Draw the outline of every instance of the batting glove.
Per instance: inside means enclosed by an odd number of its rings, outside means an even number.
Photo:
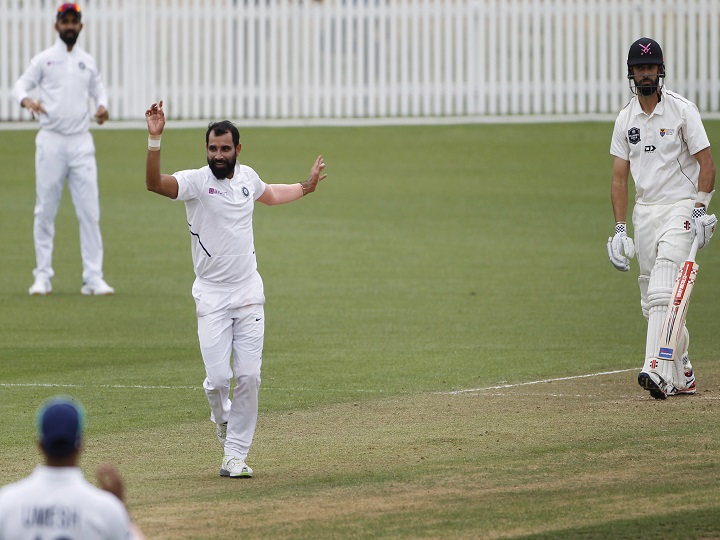
[[[692,221],[693,225],[692,229],[693,233],[693,240],[696,234],[698,241],[698,249],[703,249],[709,242],[714,233],[715,226],[718,220],[714,214],[708,215],[705,207],[694,207],[692,213]]]
[[[615,229],[615,235],[608,238],[607,246],[607,250],[610,261],[616,269],[625,272],[629,271],[630,263],[629,259],[633,258],[635,254],[635,249],[633,239],[627,236],[626,227],[626,223],[617,223]]]

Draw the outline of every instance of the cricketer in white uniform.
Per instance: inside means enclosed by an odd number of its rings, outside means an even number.
[[[0,540],[38,540],[42,539],[85,540],[127,540],[133,538],[131,523],[124,505],[115,495],[94,486],[87,481],[77,464],[82,445],[83,413],[79,405],[68,399],[54,398],[41,408],[38,414],[39,444],[45,458],[45,465],[39,465],[28,477],[0,489]]]
[[[196,276],[192,291],[196,304],[199,343],[207,375],[203,384],[224,453],[220,475],[232,477],[252,477],[253,471],[246,463],[256,428],[264,331],[264,297],[263,283],[258,272],[254,246],[252,219],[255,201],[268,205],[284,204],[294,201],[315,190],[318,183],[326,177],[324,159],[319,155],[312,167],[307,182],[291,184],[268,184],[262,181],[254,170],[235,161],[241,149],[237,128],[229,121],[211,123],[206,133],[207,165],[200,169],[179,171],[172,175],[160,174],[160,142],[165,123],[162,100],[146,112],[149,133],[146,172],[146,186],[148,190],[185,203],[191,238],[193,264]],[[234,376],[235,384],[232,401],[229,387]]]
[[[629,262],[636,250],[640,271],[638,282],[640,287],[642,313],[648,321],[645,361],[637,381],[656,399],[664,399],[669,395],[692,394],[696,392],[695,374],[688,355],[689,333],[684,327],[677,349],[684,366],[685,381],[675,381],[674,362],[656,358],[662,328],[678,271],[688,256],[693,240],[697,235],[700,250],[706,246],[712,236],[717,218],[706,211],[714,189],[715,168],[708,139],[697,107],[687,99],[663,87],[665,70],[663,54],[659,44],[650,38],[641,38],[632,44],[628,56],[628,76],[634,96],[616,118],[610,149],[614,159],[611,195],[616,224],[614,236],[608,239],[608,254],[613,265],[620,271],[629,271]],[[628,204],[628,174],[634,178],[636,195],[632,218],[635,240],[627,236],[626,215]]]
[[[83,269],[81,293],[85,295],[109,295],[115,292],[103,279],[103,246],[99,222],[100,215],[94,141],[89,129],[90,121],[88,102],[89,97],[97,104],[96,119],[99,125],[108,119],[106,94],[95,59],[75,44],[82,27],[80,9],[77,4],[62,4],[58,11],[55,27],[59,37],[54,45],[35,56],[14,86],[13,97],[39,119],[40,128],[36,138],[36,203],[34,211],[34,237],[36,256],[33,285],[29,289],[30,295],[48,295],[52,290],[51,281],[54,275],[52,259],[55,228],[54,224],[66,178],[79,223],[81,252]],[[39,100],[32,99],[29,92],[39,87]]]

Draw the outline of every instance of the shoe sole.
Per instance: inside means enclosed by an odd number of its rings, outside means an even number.
[[[252,478],[252,474],[246,473],[242,473],[238,475],[231,475],[230,472],[222,468],[220,470],[220,476],[222,477],[237,478]]]
[[[97,293],[93,291],[85,292],[87,291],[81,291],[81,294],[85,296],[111,296],[115,293],[113,292],[101,293]]]
[[[650,392],[651,397],[661,400],[667,399],[667,395],[648,374],[644,373],[640,373],[638,376],[638,384],[646,390]]]
[[[49,292],[30,292],[29,295],[32,296],[46,296],[50,295],[52,291],[47,291]]]

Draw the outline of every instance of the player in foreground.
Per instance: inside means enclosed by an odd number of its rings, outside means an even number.
[[[614,157],[611,197],[616,224],[614,236],[608,239],[607,250],[611,262],[618,270],[629,271],[629,259],[637,252],[642,313],[648,321],[644,366],[638,377],[639,384],[658,400],[673,395],[696,393],[695,374],[688,355],[689,335],[687,328],[682,328],[675,348],[684,368],[681,374],[685,380],[680,381],[673,361],[658,357],[658,346],[679,268],[689,255],[693,241],[697,236],[698,248],[703,249],[712,237],[717,219],[706,212],[714,190],[715,166],[707,136],[696,105],[664,87],[665,69],[663,54],[660,45],[650,38],[640,38],[631,45],[627,61],[630,88],[635,95],[619,114],[615,123],[610,150]],[[628,180],[630,172],[635,182],[636,198],[632,218],[635,240],[627,236],[626,215],[628,207]]]
[[[206,371],[204,387],[211,408],[211,419],[216,425],[218,438],[225,448],[220,476],[251,477],[254,471],[245,463],[252,443],[257,422],[261,364],[264,336],[264,296],[263,283],[257,270],[252,223],[255,200],[267,205],[290,203],[316,190],[318,183],[326,177],[324,157],[317,156],[306,182],[291,184],[265,184],[253,169],[235,161],[241,150],[238,130],[234,124],[226,120],[210,124],[206,133],[207,165],[200,169],[180,171],[170,175],[160,173],[160,144],[165,122],[162,100],[145,111],[149,134],[146,170],[146,186],[148,190],[185,203],[191,238],[192,257],[196,276],[192,291],[196,303],[199,342]],[[233,399],[229,398],[232,375],[236,380]]]
[[[45,458],[45,465],[38,465],[32,474],[24,479],[0,489],[0,539],[31,540],[42,538],[66,538],[134,540],[141,540],[143,536],[139,529],[132,523],[122,502],[122,481],[112,465],[101,466],[98,470],[98,477],[102,490],[87,482],[78,466],[79,458],[82,448],[84,416],[83,410],[79,403],[63,397],[49,399],[37,412],[38,445]]]
[[[115,291],[103,279],[103,246],[99,222],[100,214],[98,195],[97,167],[94,142],[89,129],[90,121],[88,102],[90,97],[96,104],[95,120],[102,125],[108,118],[107,97],[95,60],[75,43],[83,27],[79,5],[65,2],[57,11],[55,27],[59,37],[54,45],[35,56],[26,70],[14,85],[13,97],[39,121],[40,129],[36,138],[36,199],[33,230],[36,256],[36,267],[33,272],[35,281],[29,289],[29,295],[49,295],[52,290],[51,281],[54,275],[52,260],[55,229],[54,225],[66,177],[80,226],[80,240],[83,271],[81,293],[85,295],[112,295]],[[39,100],[32,99],[29,92],[39,87]]]

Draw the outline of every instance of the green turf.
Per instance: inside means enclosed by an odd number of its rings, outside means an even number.
[[[500,398],[491,411],[481,397],[472,403],[483,411],[463,426],[434,421],[427,401],[436,393],[641,367],[644,350],[644,320],[640,313],[636,262],[626,275],[612,269],[604,245],[614,226],[609,193],[612,159],[608,153],[611,123],[330,128],[241,128],[242,162],[255,168],[266,182],[303,181],[317,153],[326,156],[328,178],[314,194],[292,205],[255,209],[255,241],[267,299],[261,418],[251,463],[259,475],[235,493],[216,481],[217,455],[204,394],[191,288],[193,276],[184,206],[147,192],[144,187],[145,133],[96,129],[106,278],[118,293],[109,299],[80,296],[81,272],[76,218],[67,190],[56,222],[53,294],[46,298],[27,297],[34,260],[32,237],[34,131],[1,132],[7,159],[0,187],[0,225],[5,235],[0,286],[0,399],[2,484],[24,476],[38,459],[33,445],[32,418],[41,399],[59,392],[76,395],[88,408],[89,465],[110,456],[124,465],[142,527],[158,539],[166,528],[153,518],[177,503],[200,519],[240,497],[269,517],[273,506],[318,500],[318,516],[299,522],[266,523],[254,533],[268,537],[377,537],[675,538],[656,523],[681,525],[682,517],[671,505],[636,511],[644,502],[621,479],[602,480],[596,493],[568,483],[558,469],[568,466],[578,478],[614,473],[612,459],[585,462],[583,457],[627,450],[620,468],[629,475],[647,452],[679,451],[705,439],[717,416],[716,309],[720,295],[720,248],[713,243],[698,258],[701,269],[689,316],[696,369],[709,371],[702,395],[666,410],[699,415],[688,427],[669,423],[627,373],[603,388],[601,403],[617,410],[618,426],[593,439],[593,422],[614,422],[593,400],[566,399],[550,418],[538,411],[547,385],[519,387],[515,412]],[[440,494],[437,506],[384,506],[406,488],[419,494],[412,435],[425,428],[423,462],[434,472],[486,481],[493,471],[509,491],[493,499],[500,480],[459,493],[430,480]],[[720,535],[717,507],[717,444],[708,440],[696,465],[707,492],[695,494],[683,485],[684,509],[699,523],[687,537],[708,538]],[[163,138],[163,173],[204,164],[204,130],[167,130]],[[363,512],[322,513],[339,489],[384,502]],[[420,411],[404,425],[387,411],[408,403]],[[643,419],[651,411],[657,429],[681,432],[680,442],[657,436]],[[579,432],[579,440],[544,424],[560,417]],[[666,471],[658,473],[658,490],[642,494],[657,501],[670,481]],[[490,444],[486,434],[504,425],[512,439]],[[286,464],[302,465],[313,460],[311,475],[295,475]],[[170,481],[161,474],[175,462],[186,469]],[[167,537],[210,538],[182,527]],[[706,122],[711,142],[720,140],[720,122]],[[225,523],[214,535],[232,538],[234,527]],[[359,428],[373,434],[348,446]],[[493,515],[481,513],[478,500],[491,506]],[[543,470],[543,455],[559,468]],[[633,515],[623,518],[622,505],[632,505]],[[326,424],[339,408],[337,427]],[[450,410],[460,402],[445,397]]]

